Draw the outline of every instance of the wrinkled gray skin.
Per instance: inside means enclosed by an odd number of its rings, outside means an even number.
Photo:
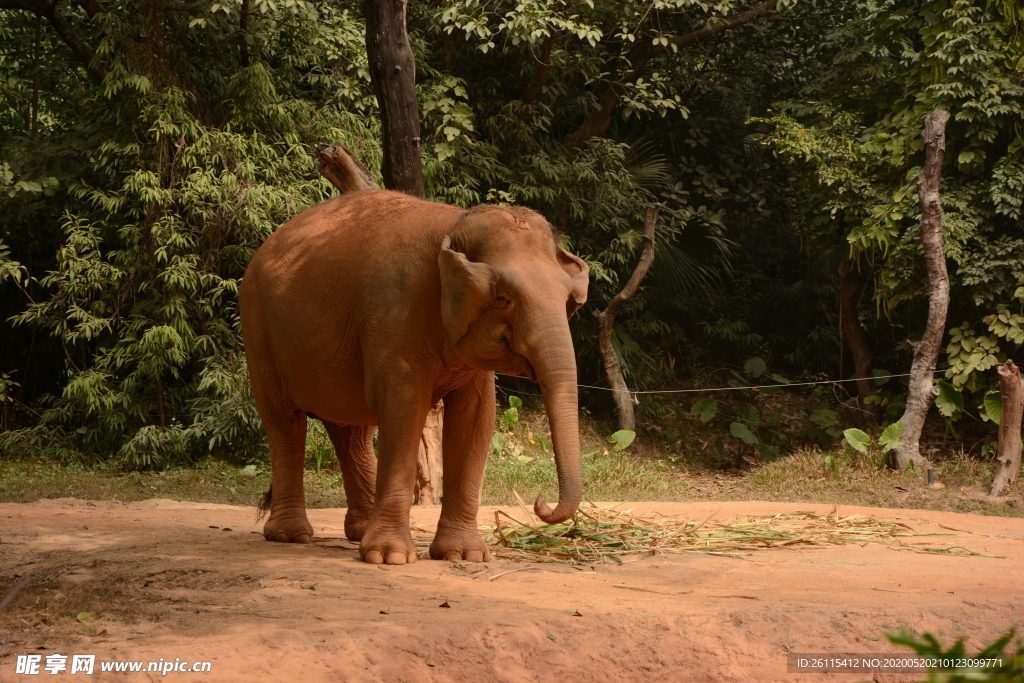
[[[489,550],[478,533],[476,519],[482,480],[495,418],[494,372],[524,375],[538,382],[544,395],[559,475],[559,502],[553,510],[539,498],[534,511],[550,524],[570,518],[581,500],[575,357],[567,320],[586,299],[589,272],[585,263],[557,246],[550,226],[541,215],[518,207],[481,206],[468,211],[387,191],[364,191],[345,195],[307,210],[275,232],[258,251],[247,269],[240,292],[242,326],[252,387],[269,442],[273,474],[271,511],[263,532],[269,541],[310,543],[313,532],[306,515],[302,480],[307,414],[323,420],[340,460],[349,507],[345,525],[348,538],[361,541],[360,556],[369,563],[401,564],[417,560],[408,525],[418,447],[427,413],[439,398],[445,401],[443,440],[444,497],[437,533],[429,551],[433,559],[489,560]],[[379,427],[379,457],[373,456],[373,426]]]

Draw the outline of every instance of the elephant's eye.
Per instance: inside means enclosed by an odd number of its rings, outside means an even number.
[[[505,308],[510,304],[510,300],[506,296],[499,295],[495,299],[492,305],[493,308],[501,309]]]

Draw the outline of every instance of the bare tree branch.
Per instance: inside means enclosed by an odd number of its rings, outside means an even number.
[[[620,429],[635,431],[635,419],[632,399],[611,340],[615,318],[620,310],[635,294],[654,261],[654,235],[660,209],[656,206],[650,206],[646,212],[644,234],[645,242],[640,260],[630,278],[622,289],[609,303],[604,311],[593,311],[598,334],[598,346],[617,408]]]

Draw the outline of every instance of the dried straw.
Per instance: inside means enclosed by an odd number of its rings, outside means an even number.
[[[539,524],[522,505],[522,513],[529,521],[525,522],[502,510],[495,512],[495,526],[485,528],[488,542],[499,557],[573,565],[627,561],[626,557],[644,554],[700,553],[735,556],[770,548],[823,548],[854,544],[880,543],[912,551],[975,556],[981,555],[961,547],[932,548],[900,539],[925,536],[956,536],[951,533],[918,533],[903,523],[858,515],[840,517],[837,507],[824,516],[809,510],[765,516],[748,516],[742,519],[711,521],[716,512],[699,522],[657,515],[640,516],[610,507],[592,505],[579,510],[570,521],[559,524]]]

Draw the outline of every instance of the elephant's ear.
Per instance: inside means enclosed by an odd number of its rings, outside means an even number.
[[[585,261],[571,254],[560,247],[556,247],[558,261],[563,270],[572,278],[572,290],[566,305],[568,319],[587,301],[587,297],[589,282],[589,268]]]
[[[461,253],[454,251],[450,248],[450,238],[446,236],[442,242],[438,260],[440,271],[442,290],[441,312],[443,324],[450,343],[454,346],[466,333],[471,323],[479,317],[494,301],[497,275],[488,264],[471,262]]]

